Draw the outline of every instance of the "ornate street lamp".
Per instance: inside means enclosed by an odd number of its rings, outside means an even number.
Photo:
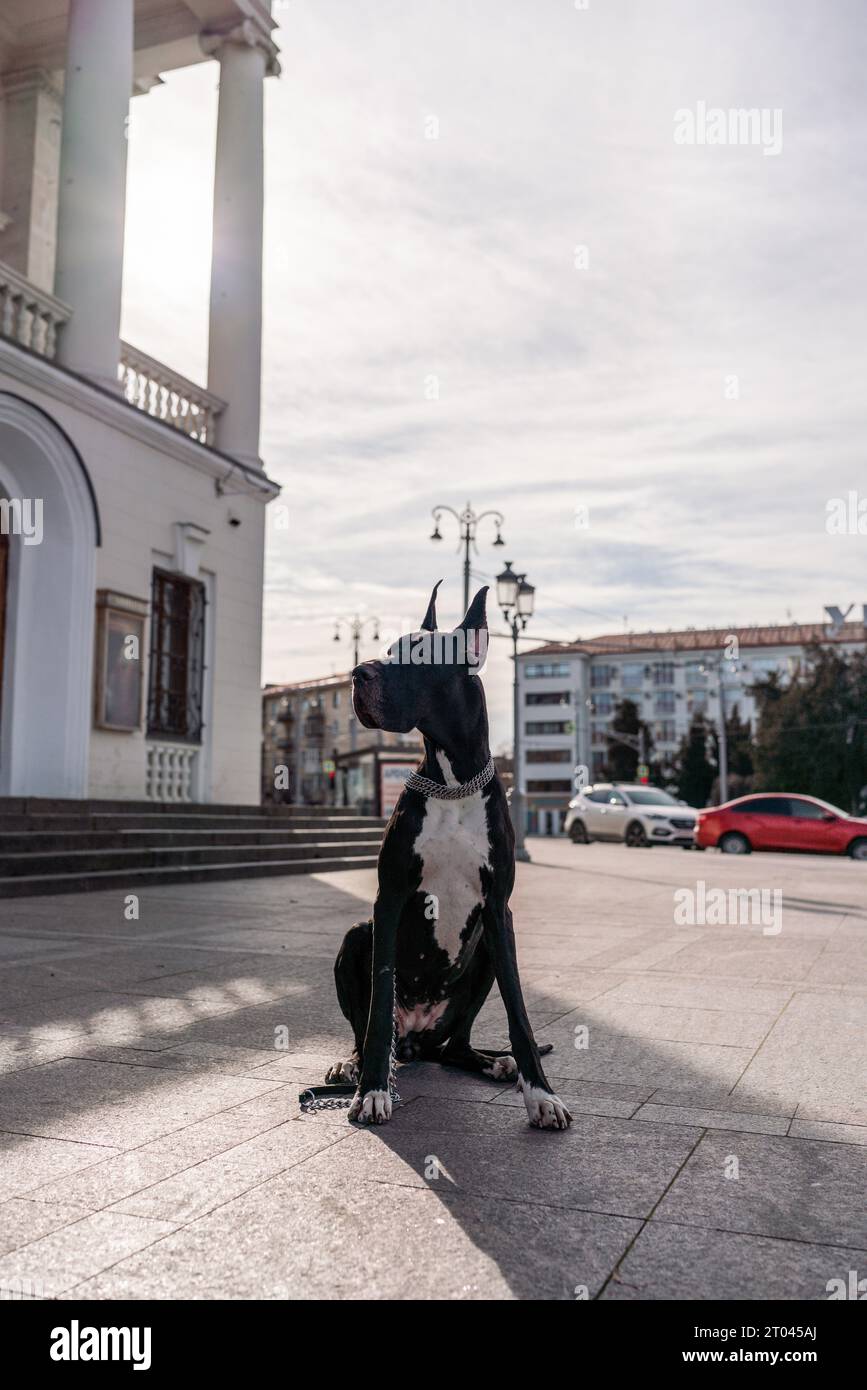
[[[439,541],[443,539],[440,529],[440,518],[443,513],[447,513],[454,517],[458,523],[460,535],[459,550],[461,543],[464,547],[463,579],[464,595],[464,612],[468,610],[471,572],[471,550],[475,549],[477,554],[476,536],[479,523],[488,516],[493,518],[496,531],[494,546],[503,546],[505,543],[501,535],[501,528],[504,523],[504,516],[497,510],[487,510],[479,514],[475,513],[469,502],[461,513],[449,506],[439,505],[433,509],[434,529],[429,538],[433,541]]]
[[[359,664],[359,656],[360,640],[366,624],[372,624],[374,629],[371,635],[374,641],[379,641],[379,620],[375,617],[362,618],[356,614],[351,617],[338,618],[335,622],[335,630],[333,640],[338,643],[341,639],[340,632],[341,624],[347,624],[353,645],[353,668]]]

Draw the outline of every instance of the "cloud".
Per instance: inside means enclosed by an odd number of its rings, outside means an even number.
[[[285,76],[267,84],[267,174],[263,454],[293,511],[289,532],[269,528],[264,669],[271,680],[321,674],[346,661],[331,639],[337,613],[375,611],[387,627],[415,614],[434,580],[445,572],[444,607],[458,615],[461,566],[453,530],[439,546],[428,541],[431,508],[440,501],[503,510],[508,548],[494,551],[485,530],[474,565],[487,577],[507,554],[537,587],[537,614],[529,630],[544,638],[640,627],[818,618],[825,602],[863,601],[864,545],[824,533],[826,499],[864,485],[865,121],[859,53],[860,5],[844,0],[829,11],[804,0],[734,0],[719,12],[679,0],[574,6],[518,0],[299,0],[277,8]],[[202,374],[207,313],[207,216],[217,70],[208,65],[178,73],[133,106],[125,333],[190,376]],[[676,147],[674,111],[698,102],[783,109],[783,150],[775,159],[752,147]],[[508,735],[511,716],[507,643],[490,658],[489,700],[497,743]],[[590,528],[575,530],[576,505],[589,506]],[[588,268],[576,269],[576,246],[587,246]]]

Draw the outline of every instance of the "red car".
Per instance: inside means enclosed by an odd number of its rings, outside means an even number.
[[[867,819],[852,817],[830,804],[812,797],[783,794],[754,794],[730,801],[719,807],[703,810],[698,815],[695,838],[699,848],[717,847],[725,853],[745,854],[755,850],[801,851],[816,853],[847,854],[854,859],[867,860]]]

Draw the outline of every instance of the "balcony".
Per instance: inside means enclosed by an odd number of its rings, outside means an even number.
[[[55,355],[58,330],[71,318],[71,309],[52,295],[34,285],[11,267],[0,261],[0,335],[41,356],[52,360]]]
[[[117,371],[125,399],[139,410],[170,425],[199,442],[214,447],[217,441],[217,419],[227,405],[224,401],[143,352],[121,342],[121,360]]]
[[[123,396],[129,404],[207,446],[216,447],[218,418],[227,406],[223,400],[129,344],[122,343],[117,375]],[[73,312],[66,304],[27,280],[11,267],[0,261],[0,336],[47,360],[55,360],[58,336]]]

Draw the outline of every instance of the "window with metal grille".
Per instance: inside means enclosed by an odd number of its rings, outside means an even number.
[[[190,742],[200,742],[203,722],[205,591],[203,583],[154,568],[152,580],[151,629],[148,703],[148,735],[168,736]]]

